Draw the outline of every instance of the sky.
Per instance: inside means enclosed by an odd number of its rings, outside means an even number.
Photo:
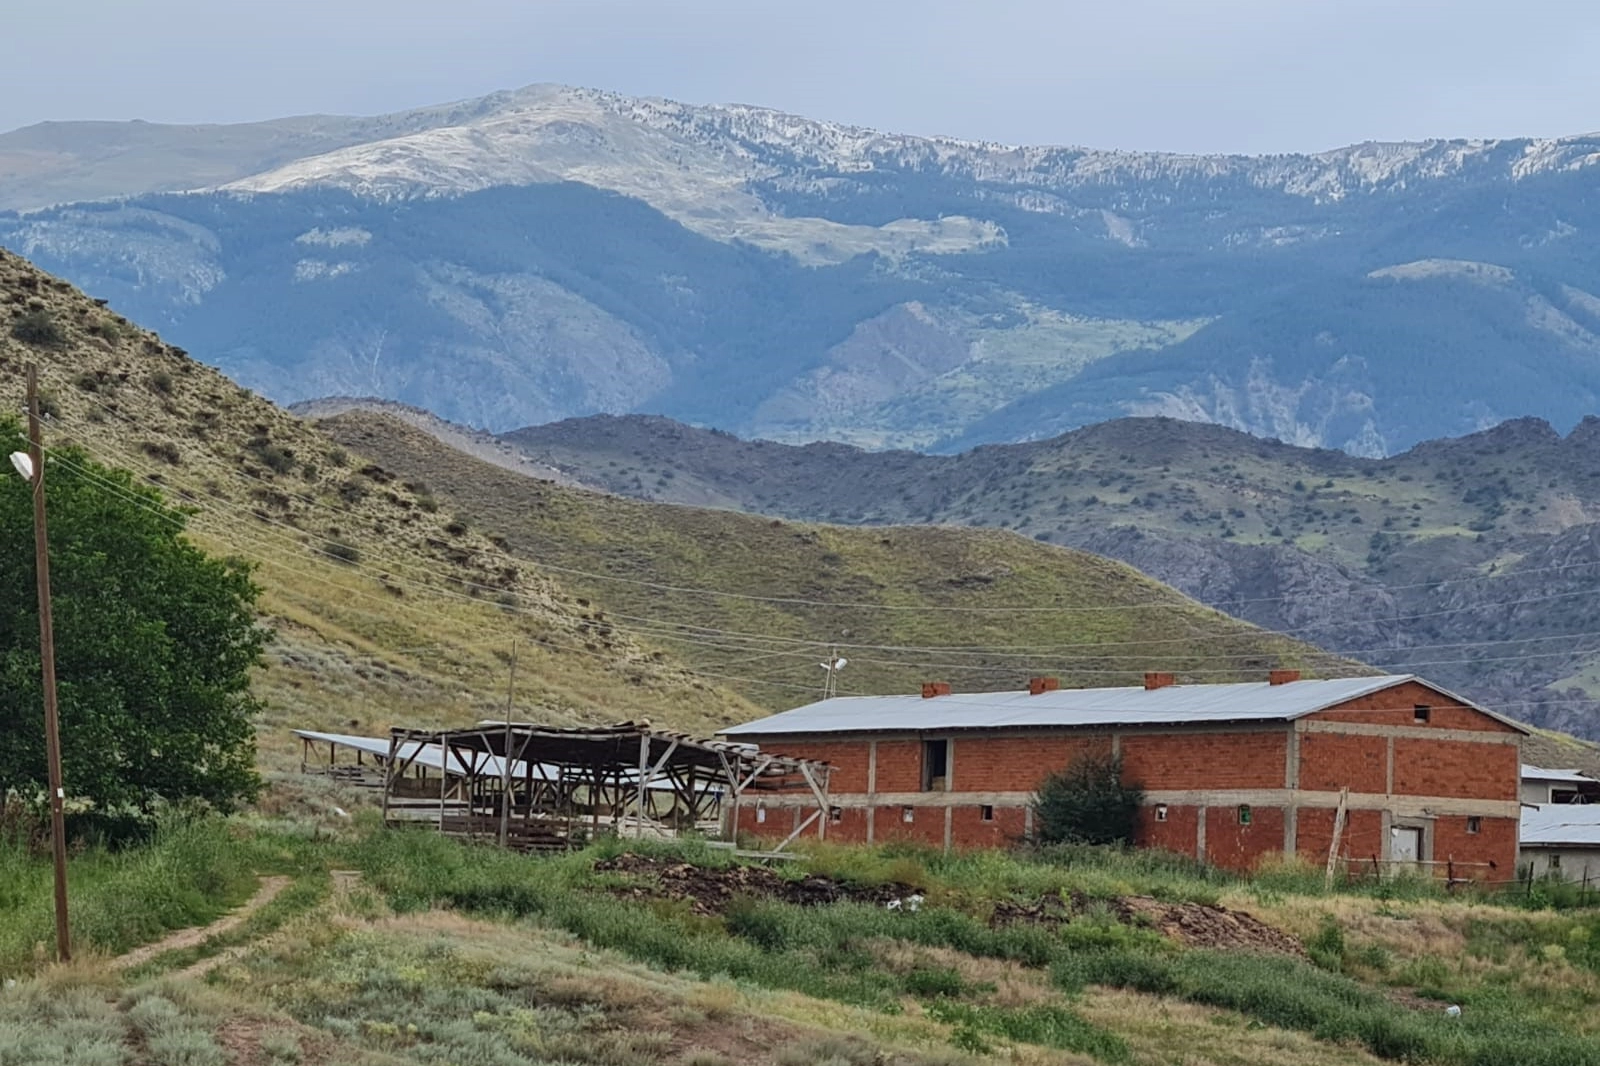
[[[45,120],[138,118],[163,122],[236,122],[307,113],[372,114],[449,101],[537,82],[554,82],[699,103],[747,103],[897,132],[1023,143],[1197,152],[1263,153],[1319,150],[1367,140],[1558,135],[1600,130],[1600,5],[1587,0],[854,0],[277,0],[52,0],[22,4],[8,15],[0,69],[0,131]]]

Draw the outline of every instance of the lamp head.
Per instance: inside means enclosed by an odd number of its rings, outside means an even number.
[[[10,454],[10,462],[16,470],[23,478],[31,483],[35,477],[35,471],[31,457],[27,453],[18,451]]]

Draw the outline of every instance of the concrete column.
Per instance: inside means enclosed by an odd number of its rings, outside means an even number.
[[[944,811],[943,842],[944,850],[947,854],[952,850],[953,840],[953,806],[946,805]]]
[[[1207,808],[1201,804],[1197,809],[1197,825],[1195,858],[1202,863],[1206,861],[1206,828]]]
[[[1395,761],[1395,739],[1392,735],[1386,738],[1386,771],[1385,791],[1386,795],[1393,795],[1394,791]]]
[[[878,741],[869,741],[867,779],[866,841],[869,845],[875,841],[875,813],[877,808],[876,799],[876,786]]]

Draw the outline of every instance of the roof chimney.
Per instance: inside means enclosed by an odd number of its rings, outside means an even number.
[[[921,690],[922,698],[927,699],[951,694],[951,685],[946,682],[923,682]]]
[[[1276,669],[1269,672],[1269,684],[1274,686],[1292,683],[1301,680],[1301,674],[1299,670]]]
[[[1055,677],[1034,677],[1029,679],[1028,690],[1030,695],[1038,695],[1046,692],[1058,690],[1060,686],[1059,679]]]
[[[1153,672],[1146,672],[1144,676],[1144,688],[1151,691],[1174,685],[1176,681],[1175,675],[1171,673]]]

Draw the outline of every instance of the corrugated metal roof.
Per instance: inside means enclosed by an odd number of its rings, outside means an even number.
[[[1600,804],[1549,804],[1524,809],[1521,817],[1520,838],[1522,847],[1546,847],[1567,846],[1600,848]]]
[[[1521,777],[1526,780],[1565,782],[1588,784],[1598,784],[1597,780],[1574,769],[1548,769],[1524,763],[1521,767]]]
[[[336,745],[387,758],[390,752],[390,739],[328,733],[306,730],[293,730],[294,735],[303,739]],[[441,745],[402,741],[397,751],[401,761],[410,759],[413,765],[422,765],[435,770],[441,769],[446,763]],[[504,775],[504,763],[501,757],[484,753],[477,761],[479,776],[492,778]],[[544,764],[533,764],[533,779],[543,781],[559,781],[560,767]],[[449,755],[449,774],[465,775],[470,765],[453,752]],[[526,763],[514,759],[510,767],[513,780],[526,780]],[[674,787],[670,782],[656,781],[648,786],[647,791],[671,791]],[[622,779],[639,778],[638,770],[620,774]]]
[[[956,693],[930,698],[913,695],[834,697],[721,731],[727,735],[945,731],[963,729],[1169,725],[1217,722],[1290,720],[1418,678],[1411,674],[1326,680],[1301,680],[1278,685],[1261,682],[1224,684],[1172,685],[1152,690],[1141,687],[1059,689],[1031,696],[1026,690],[983,693]],[[1524,732],[1523,726],[1452,695],[1456,699]]]

